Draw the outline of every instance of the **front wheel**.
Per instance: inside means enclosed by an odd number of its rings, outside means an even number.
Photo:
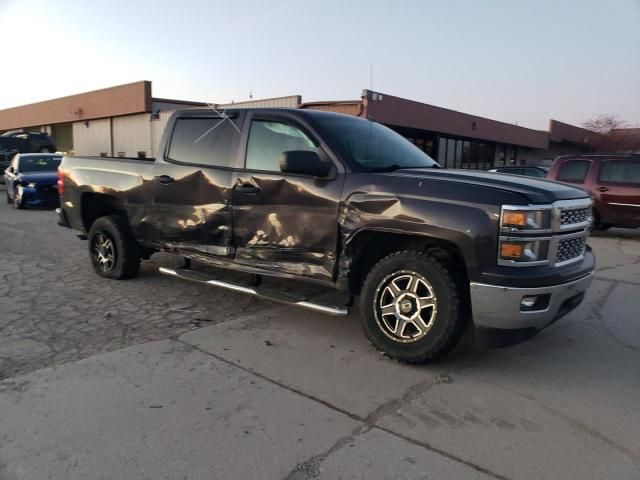
[[[17,186],[14,190],[14,194],[12,202],[14,207],[17,209],[23,209],[25,208],[20,190]]]
[[[140,250],[138,244],[131,233],[129,226],[125,218],[117,215],[112,215],[98,218],[92,225],[88,234],[89,252],[94,271],[105,278],[120,279],[132,278],[138,275],[140,263]]]
[[[363,330],[374,347],[396,360],[409,363],[423,363],[435,360],[449,353],[458,342],[464,330],[465,320],[458,289],[450,273],[438,260],[422,252],[410,251],[400,251],[383,258],[371,269],[365,281],[360,299],[360,310]]]

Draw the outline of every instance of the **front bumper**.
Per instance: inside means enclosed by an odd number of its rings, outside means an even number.
[[[21,192],[21,198],[23,205],[35,207],[42,206],[52,206],[59,205],[59,197],[56,190],[52,188],[49,188],[45,191],[41,191],[37,188],[20,186]]]
[[[470,292],[474,324],[478,327],[507,330],[528,329],[541,329],[568,313],[579,305],[591,283],[593,276],[593,271],[579,279],[566,283],[551,286],[530,288],[509,287],[472,282],[470,286]],[[521,303],[524,297],[542,297],[549,302],[544,302],[541,309],[524,311]]]

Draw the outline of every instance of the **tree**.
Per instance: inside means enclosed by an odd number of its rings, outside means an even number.
[[[616,115],[601,114],[582,123],[582,126],[587,129],[602,135],[607,135],[613,130],[623,128],[628,128],[629,126],[628,122],[619,119]]]
[[[598,152],[605,153],[621,153],[640,152],[640,128],[631,128],[629,122],[620,119],[615,115],[605,114],[601,114],[582,123],[583,127],[598,134],[592,140],[592,145]]]

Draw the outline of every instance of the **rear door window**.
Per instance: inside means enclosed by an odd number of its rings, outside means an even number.
[[[168,153],[168,159],[181,163],[218,167],[233,167],[235,163],[235,145],[240,135],[231,123],[234,119],[189,117],[177,119],[173,130]]]
[[[602,183],[614,183],[625,184],[640,185],[640,161],[622,160],[606,160],[602,162],[598,180]]]
[[[583,183],[589,170],[591,162],[587,160],[568,160],[561,165],[558,173],[557,180],[568,182]]]

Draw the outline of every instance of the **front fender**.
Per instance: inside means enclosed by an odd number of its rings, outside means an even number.
[[[341,209],[339,220],[342,232],[342,237],[345,247],[363,230],[372,230],[409,235],[423,236],[447,241],[455,245],[463,254],[468,270],[478,270],[482,256],[489,254],[494,256],[499,207],[438,200],[409,195],[403,196],[383,194],[357,193],[350,196]]]

